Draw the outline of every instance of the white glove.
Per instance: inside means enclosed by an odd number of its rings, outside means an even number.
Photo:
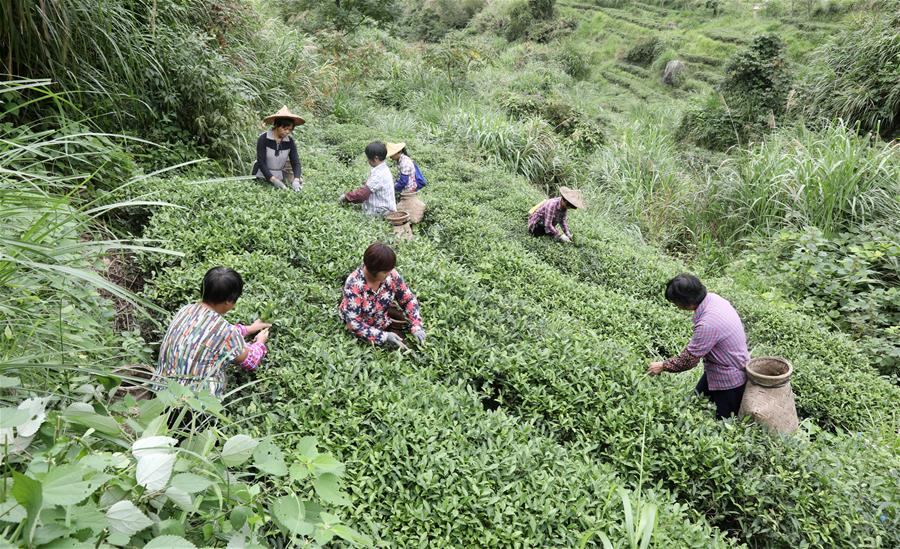
[[[275,178],[272,182],[272,183],[275,188],[279,190],[286,190],[287,188],[284,184],[284,183],[276,179]]]
[[[348,203],[348,201],[346,197],[346,194],[341,194],[340,198],[339,196],[338,204],[341,205]]]
[[[302,177],[297,177],[293,179],[292,183],[292,187],[293,191],[298,192],[302,189],[303,184],[303,180]]]
[[[384,344],[388,346],[394,347],[405,348],[402,338],[394,332],[385,332],[385,340]]]
[[[570,237],[564,234],[560,234],[558,238],[561,242],[571,242],[571,241]]]
[[[424,344],[426,338],[426,334],[425,330],[420,327],[412,332],[413,336],[415,337],[419,344]]]

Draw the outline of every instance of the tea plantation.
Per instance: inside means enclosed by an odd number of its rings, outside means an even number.
[[[75,0],[65,3],[12,0],[0,19],[0,173],[0,548],[195,547],[315,547],[900,548],[900,241],[900,21],[897,0],[746,1],[742,0],[379,0],[282,0]],[[772,434],[746,417],[714,421],[714,405],[692,393],[703,367],[676,375],[647,376],[648,363],[677,355],[691,338],[691,315],[664,300],[665,282],[682,271],[694,273],[740,312],[753,355],[790,359],[800,428],[791,435]],[[273,319],[267,356],[254,374],[233,367],[224,400],[146,381],[141,369],[156,363],[159,342],[176,310],[195,300],[205,271],[219,265],[235,268],[246,283],[228,322]],[[337,313],[343,282],[376,240],[396,249],[399,271],[420,301],[427,341],[402,351],[367,345],[349,334]],[[363,150],[370,141],[404,142],[429,182],[419,194],[428,210],[410,241],[337,199],[369,174]],[[262,117],[284,104],[307,120],[294,129],[305,183],[301,192],[279,191],[248,176]],[[568,212],[572,244],[528,235],[527,211],[564,185],[582,189],[588,208]]]
[[[689,396],[696,375],[645,378],[646,362],[677,352],[690,336],[689,318],[662,301],[659,290],[670,275],[688,268],[623,234],[613,223],[588,209],[571,215],[576,244],[568,249],[527,236],[523,215],[542,195],[503,166],[481,160],[475,151],[419,129],[409,145],[433,182],[424,193],[429,209],[412,242],[395,242],[400,269],[420,298],[429,339],[424,346],[406,354],[362,346],[346,333],[335,313],[343,277],[359,263],[362,250],[374,240],[392,240],[387,224],[338,207],[334,198],[366,173],[361,157],[348,165],[340,161],[341,152],[389,131],[374,114],[372,129],[319,123],[304,131],[306,186],[300,194],[279,194],[247,180],[200,184],[177,180],[158,183],[159,197],[187,208],[162,210],[153,216],[145,234],[185,253],[184,259],[148,258],[152,282],[146,295],[170,311],[193,298],[197,282],[211,265],[231,265],[244,274],[247,287],[233,318],[250,318],[266,301],[276,305],[275,333],[261,383],[247,390],[237,410],[259,434],[296,430],[315,435],[347,465],[348,515],[355,526],[387,544],[467,546],[572,546],[590,539],[589,531],[620,532],[626,525],[616,487],[627,486],[634,498],[659,504],[658,546],[889,546],[898,542],[895,503],[900,489],[896,429],[900,390],[879,376],[853,344],[783,304],[749,292],[726,279],[709,279],[708,286],[732,299],[743,316],[754,353],[788,356],[796,366],[794,385],[804,423],[801,432],[791,438],[771,437],[747,421],[713,422],[710,407]],[[600,192],[586,195],[592,204],[604,200]]]

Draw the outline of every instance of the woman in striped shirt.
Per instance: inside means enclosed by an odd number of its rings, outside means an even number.
[[[161,343],[156,378],[161,381],[173,380],[196,391],[208,391],[221,398],[226,385],[225,368],[230,364],[236,364],[249,371],[255,371],[267,351],[266,344],[270,324],[258,320],[247,326],[227,322],[223,316],[234,307],[243,290],[243,280],[236,271],[225,267],[215,267],[207,271],[201,284],[201,302],[187,305],[176,313]],[[244,338],[255,334],[254,342],[247,344]]]

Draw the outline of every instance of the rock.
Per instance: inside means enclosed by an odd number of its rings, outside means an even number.
[[[674,87],[679,82],[681,73],[684,71],[685,65],[682,61],[675,59],[677,60],[670,60],[666,65],[662,79],[663,83]]]

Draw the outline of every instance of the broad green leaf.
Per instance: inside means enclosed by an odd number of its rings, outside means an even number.
[[[184,491],[190,494],[205,491],[213,482],[213,481],[204,477],[202,477],[193,473],[179,473],[172,478],[171,486]]]
[[[259,444],[256,440],[244,434],[240,434],[232,437],[225,443],[221,455],[221,460],[226,466],[231,467],[239,465],[243,463],[252,456],[254,448]]]
[[[108,509],[106,513],[106,517],[110,522],[110,528],[112,531],[129,537],[153,524],[153,522],[129,500],[124,500],[115,504]]]
[[[16,427],[16,431],[19,436],[30,437],[36,433],[46,418],[46,404],[50,401],[50,397],[44,398],[29,398],[19,404],[18,409],[27,411],[28,415],[28,420],[20,424]]]
[[[83,542],[73,538],[65,537],[54,541],[47,544],[41,545],[40,549],[93,549],[96,547],[95,543],[87,542],[88,541]]]
[[[104,474],[97,474],[87,480],[83,480],[88,471],[79,464],[67,464],[51,468],[41,480],[43,487],[43,497],[46,505],[59,505],[66,506],[78,504],[90,495],[112,477]]]
[[[312,464],[317,474],[322,473],[333,473],[339,476],[343,474],[345,468],[344,464],[337,460],[330,454],[319,454],[312,460]]]
[[[136,478],[138,485],[142,486],[151,491],[158,491],[163,489],[166,485],[171,477],[174,465],[177,458],[175,454],[152,454],[141,457],[138,461],[136,471]]]
[[[132,445],[132,454],[137,458],[141,458],[149,455],[158,454],[170,454],[174,451],[173,446],[178,442],[174,438],[163,436],[149,436],[136,440]]]
[[[335,533],[329,528],[315,528],[313,536],[315,541],[320,545],[325,545],[331,541],[335,537]]]
[[[11,377],[4,376],[0,375],[0,389],[11,388],[20,386],[21,383],[19,378]]]
[[[271,514],[278,524],[286,530],[294,535],[307,536],[313,533],[314,527],[312,524],[305,521],[305,508],[303,504],[296,495],[289,495],[280,497],[274,501],[270,509]]]
[[[23,537],[30,544],[33,537],[35,529],[43,503],[42,487],[40,482],[15,471],[12,471],[13,485],[11,492],[14,498],[26,511],[26,519],[23,524],[24,532]]]
[[[28,421],[30,417],[30,413],[29,410],[8,407],[6,408],[0,408],[0,429],[8,429],[19,426]]]
[[[247,521],[251,514],[250,509],[244,506],[236,506],[231,511],[229,519],[234,530],[240,530]]]
[[[0,504],[0,521],[12,523],[19,523],[27,518],[27,513],[24,507],[17,502],[12,496],[4,502]]]
[[[196,549],[195,545],[187,540],[179,536],[165,535],[153,539],[144,546],[144,549]]]
[[[189,493],[179,488],[172,486],[165,490],[165,495],[181,509],[187,511],[193,510],[193,502]]]
[[[63,412],[62,417],[68,421],[82,426],[94,429],[99,432],[109,435],[117,435],[121,434],[118,423],[110,416],[97,414],[90,405],[83,403],[73,403]]]
[[[269,440],[265,440],[256,446],[253,452],[254,464],[258,469],[274,476],[285,476],[288,472],[281,449]]]
[[[64,526],[64,525],[52,523],[41,523],[35,530],[33,543],[37,546],[43,546],[64,537],[69,533],[69,529]]]
[[[370,537],[362,534],[343,524],[335,524],[331,526],[332,531],[339,537],[344,540],[352,543],[356,545],[367,546],[372,546],[373,542]]]
[[[317,444],[317,439],[313,436],[307,436],[300,439],[297,444],[297,450],[300,454],[309,458],[314,458],[318,453],[316,448]]]
[[[290,477],[292,481],[301,481],[307,478],[310,474],[309,467],[306,463],[302,462],[296,462],[290,467],[289,471]]]
[[[339,488],[337,476],[331,473],[325,473],[313,481],[313,485],[316,492],[323,501],[336,505],[348,505],[349,501]]]

